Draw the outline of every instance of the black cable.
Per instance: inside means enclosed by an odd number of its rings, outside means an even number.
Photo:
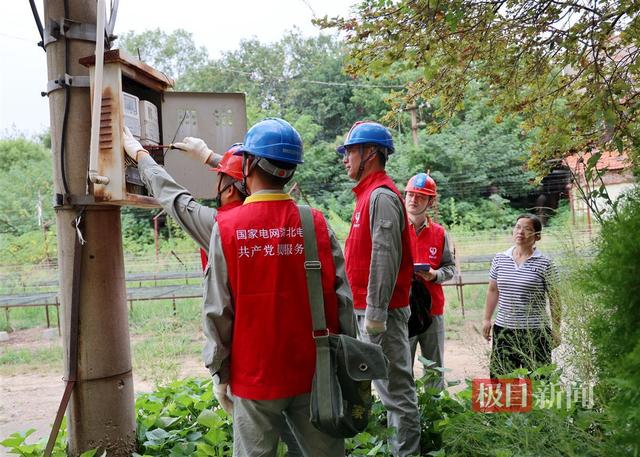
[[[65,105],[63,117],[62,130],[61,134],[60,157],[61,176],[62,180],[64,193],[65,196],[69,195],[69,189],[66,176],[65,155],[65,151],[66,133],[70,103],[70,96],[71,94],[70,87],[64,80],[69,71],[69,42],[66,36],[64,37],[65,42],[64,46],[65,50],[64,62],[64,74],[61,83],[64,84],[65,96]],[[68,0],[64,0],[64,17],[63,21],[68,18]],[[60,24],[61,32],[64,25],[64,23]]]
[[[44,38],[42,22],[41,21],[34,0],[29,0],[30,5],[36,24],[41,39],[41,43],[38,45],[40,45],[44,48]]]

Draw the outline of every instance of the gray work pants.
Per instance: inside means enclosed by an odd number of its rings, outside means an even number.
[[[233,425],[234,439],[233,457],[275,457],[280,433],[288,422],[303,453],[308,457],[343,457],[345,453],[344,440],[332,437],[316,429],[309,420],[310,400],[309,394],[274,400],[252,400],[234,397]],[[286,414],[287,422],[282,414]]]
[[[420,350],[423,357],[436,363],[435,366],[444,368],[444,341],[445,337],[444,322],[444,315],[435,315],[430,326],[425,332],[410,339],[412,363],[412,369],[415,362],[416,349],[418,344],[420,345]],[[444,373],[440,371],[440,377],[427,384],[427,387],[436,387],[443,390],[445,386],[444,377]],[[423,373],[427,371],[423,369]]]
[[[364,326],[364,315],[362,310],[356,310],[362,339],[380,345],[389,361],[389,375],[387,380],[377,380],[372,382],[383,404],[387,410],[387,416],[388,426],[396,428],[396,433],[390,440],[391,453],[396,457],[420,456],[420,436],[421,426],[414,378],[411,369],[411,357],[408,333],[408,321],[410,314],[409,306],[405,307],[389,310],[386,325],[386,331],[379,335],[367,335]]]

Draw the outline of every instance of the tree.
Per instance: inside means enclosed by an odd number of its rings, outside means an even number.
[[[291,119],[308,114],[315,123],[322,126],[318,139],[324,141],[334,141],[336,136],[344,134],[353,122],[364,117],[377,118],[387,111],[385,100],[391,87],[403,87],[393,80],[381,80],[374,84],[364,78],[356,80],[344,74],[343,69],[345,54],[342,44],[333,36],[304,37],[296,29],[285,34],[281,40],[272,44],[264,44],[255,39],[242,40],[237,51],[224,53],[221,58],[210,62],[204,67],[199,67],[189,71],[178,79],[178,85],[185,89],[199,91],[237,91],[246,93],[250,121],[255,121],[267,115],[287,116]]]
[[[639,77],[640,3],[636,0],[612,0],[588,2],[581,0],[519,0],[471,1],[422,0],[380,1],[368,0],[361,3],[352,17],[318,20],[320,26],[337,28],[345,33],[351,56],[346,73],[356,76],[366,75],[375,77],[409,69],[420,73],[394,100],[393,109],[426,101],[437,101],[438,108],[429,124],[432,131],[442,126],[462,107],[466,88],[474,81],[484,84],[493,102],[504,113],[517,113],[523,118],[523,128],[536,134],[530,165],[540,171],[547,169],[550,159],[561,157],[566,153],[608,148],[628,149],[638,164],[640,145],[638,114],[640,107]]]
[[[0,140],[0,233],[6,233],[18,235],[38,229],[40,225],[53,220],[53,215],[51,202],[53,197],[53,189],[51,173],[51,153],[41,144],[22,137],[17,138]]]
[[[132,30],[119,37],[119,45],[132,55],[138,57],[151,66],[165,73],[175,80],[187,72],[206,65],[209,59],[206,49],[195,44],[192,34],[182,29],[178,29],[169,35],[160,29],[155,29],[136,34]]]

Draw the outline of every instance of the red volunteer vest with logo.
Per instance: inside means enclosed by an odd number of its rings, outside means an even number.
[[[257,194],[236,209],[218,214],[217,220],[228,271],[228,282],[234,306],[233,334],[230,358],[230,383],[233,394],[243,398],[258,400],[278,399],[310,392],[315,368],[316,347],[312,337],[312,321],[304,265],[305,259],[301,223],[297,206],[292,200],[266,200],[274,194],[263,195]],[[328,230],[324,216],[319,211],[313,210],[319,258],[322,265],[322,282],[326,321],[329,330],[336,334],[339,330],[337,297],[335,291],[335,269]]]
[[[445,229],[440,225],[430,221],[428,227],[423,228],[419,235],[416,235],[414,228],[411,225],[410,234],[413,258],[415,263],[429,263],[433,269],[440,268],[445,238]],[[444,312],[444,294],[442,285],[431,281],[423,281],[431,296],[431,315],[442,315]]]
[[[383,170],[367,176],[356,185],[353,190],[356,196],[356,204],[351,223],[351,228],[345,246],[345,259],[347,276],[353,293],[354,309],[365,309],[370,269],[372,246],[370,223],[370,197],[372,192],[379,187],[385,187],[391,190],[402,200],[401,195],[393,182]],[[404,212],[405,227],[402,233],[402,257],[399,271],[393,293],[387,309],[392,309],[408,306],[410,286],[413,272],[413,264],[408,230],[409,224]]]
[[[215,221],[218,214],[223,211],[226,211],[237,207],[242,205],[243,201],[234,201],[221,206],[217,211],[216,216],[213,217]],[[208,259],[207,250],[200,248],[200,255],[203,272],[205,270],[208,263]]]

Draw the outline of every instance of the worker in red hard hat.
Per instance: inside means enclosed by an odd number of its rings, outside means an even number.
[[[216,206],[218,211],[222,211],[234,208],[241,205],[247,196],[243,186],[242,165],[242,157],[233,154],[243,145],[240,143],[236,143],[227,150],[216,167],[211,168],[211,171],[217,172],[217,181]],[[202,267],[204,271],[208,262],[207,250],[203,248],[200,249]]]
[[[409,180],[405,189],[405,205],[410,225],[409,231],[414,264],[429,264],[429,270],[414,271],[425,285],[431,297],[431,309],[432,323],[426,331],[410,339],[413,362],[418,343],[423,357],[436,363],[437,367],[443,367],[444,353],[444,338],[445,334],[443,317],[445,301],[442,283],[452,278],[455,272],[455,262],[448,237],[444,228],[432,220],[428,215],[429,209],[433,207],[437,197],[437,187],[435,182],[427,173],[418,173]],[[440,371],[440,377],[432,386],[444,389],[444,374]]]

